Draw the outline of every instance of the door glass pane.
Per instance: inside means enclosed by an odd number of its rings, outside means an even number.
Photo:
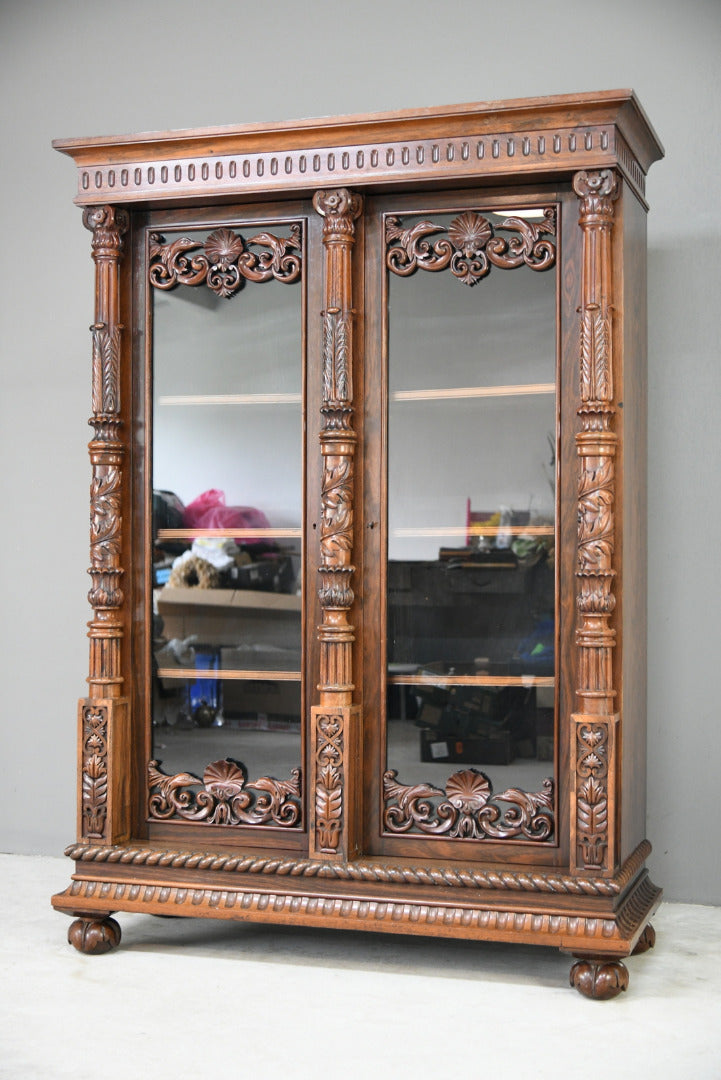
[[[296,824],[299,790],[282,793],[267,778],[295,779],[301,760],[301,547],[303,448],[302,298],[298,226],[254,224],[219,230],[168,232],[150,237],[150,272],[153,334],[153,418],[152,422],[154,639],[153,757],[163,775],[190,773],[199,783],[182,785],[190,794],[189,811],[169,813],[163,801],[152,802],[161,785],[151,768],[151,814],[222,823]],[[290,263],[270,262],[284,238]],[[263,817],[262,808],[276,800],[275,810]]]
[[[535,222],[537,239],[548,238],[554,219],[540,211],[503,231],[510,213],[428,214],[386,218],[388,311],[387,769],[384,823],[389,830],[478,837],[497,835],[474,814],[511,786],[551,796],[545,780],[553,776],[555,687],[556,281],[554,259],[538,248],[539,259],[484,259],[478,253],[490,235],[527,237]],[[425,784],[434,789],[426,828],[404,811],[408,796],[392,786]],[[443,807],[463,805],[475,812],[443,818]],[[429,245],[423,250],[408,239],[414,227]],[[495,827],[501,831],[511,804],[506,799]],[[408,273],[408,261],[418,257],[415,272]],[[390,249],[404,247],[395,264]],[[493,781],[488,790],[477,771]],[[547,817],[537,826],[548,833]]]

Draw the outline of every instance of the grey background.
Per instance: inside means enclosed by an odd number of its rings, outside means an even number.
[[[50,138],[255,121],[633,86],[665,145],[668,156],[649,173],[649,278],[649,836],[654,844],[651,871],[670,899],[721,903],[721,859],[718,854],[719,546],[719,284],[721,138],[721,4],[716,0],[607,0],[602,6],[559,0],[552,3],[391,0],[365,3],[219,0],[204,6],[192,0],[63,1],[6,0],[0,7],[0,85],[2,97],[1,421],[2,545],[0,850],[58,854],[75,835],[75,710],[87,667],[88,464],[86,455],[93,275],[87,235],[71,202],[75,187],[74,166],[50,149]]]

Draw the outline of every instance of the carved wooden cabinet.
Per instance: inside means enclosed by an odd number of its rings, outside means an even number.
[[[314,121],[55,142],[73,158],[97,276],[92,341],[90,643],[88,690],[79,707],[79,807],[73,883],[52,902],[74,918],[69,939],[83,952],[105,952],[121,939],[114,912],[199,916],[553,945],[575,957],[570,981],[588,997],[612,998],[628,985],[623,958],[652,944],[651,917],[661,898],[643,866],[651,848],[645,837],[645,174],[663,151],[632,92],[620,91]]]

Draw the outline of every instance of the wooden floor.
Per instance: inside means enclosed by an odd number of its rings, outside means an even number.
[[[657,947],[629,961],[629,991],[612,1002],[589,1002],[567,986],[569,959],[551,949],[422,939],[119,914],[123,939],[118,951],[88,958],[64,943],[69,920],[50,909],[50,894],[66,886],[73,864],[63,858],[0,855],[3,907],[0,952],[0,1077],[12,1080],[184,1077],[338,1077],[345,1080],[504,1076],[536,1080],[582,1075],[588,1080],[652,1077],[656,1080],[717,1080],[721,1075],[721,908],[665,904],[656,917]]]

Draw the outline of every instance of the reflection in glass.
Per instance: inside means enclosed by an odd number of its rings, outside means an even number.
[[[475,768],[492,775],[496,795],[513,783],[532,793],[553,773],[555,682],[555,586],[556,334],[555,269],[539,271],[523,265],[508,270],[495,266],[471,288],[448,271],[401,276],[388,272],[388,491],[387,652],[388,666],[387,767],[403,785],[429,783],[445,790],[451,774],[461,775],[460,786],[477,785],[468,771]],[[447,230],[457,214],[432,214],[433,222]],[[489,793],[460,796],[482,807]],[[419,218],[406,214],[401,223],[406,230]]]
[[[188,773],[203,779],[214,805],[212,823],[261,822],[253,800],[267,796],[247,793],[259,777],[289,777],[300,764],[301,670],[302,366],[302,294],[300,284],[279,280],[235,282],[232,296],[216,291],[209,272],[201,281],[164,290],[151,288],[153,339],[153,581],[155,588],[153,755],[165,775]],[[242,250],[237,236],[266,238],[290,232],[291,226],[235,226],[235,230],[163,232],[166,246],[189,237],[195,246],[188,257],[225,239],[230,257]],[[243,763],[246,771],[222,764],[227,758]]]

